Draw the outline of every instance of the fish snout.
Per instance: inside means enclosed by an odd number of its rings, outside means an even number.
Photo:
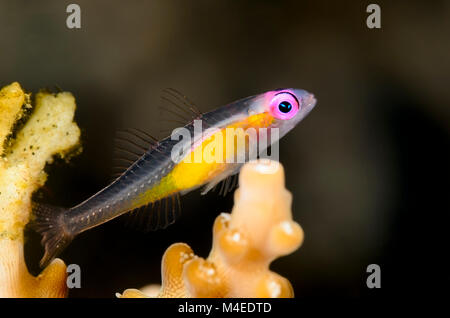
[[[309,93],[303,98],[303,104],[302,108],[308,113],[314,108],[317,102],[317,100],[314,95],[315,94]]]

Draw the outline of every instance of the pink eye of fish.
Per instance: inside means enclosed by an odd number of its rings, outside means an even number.
[[[286,120],[290,119],[295,116],[299,109],[299,103],[297,98],[292,94],[288,92],[280,92],[275,95],[272,99],[270,103],[270,111],[273,116],[278,119]]]

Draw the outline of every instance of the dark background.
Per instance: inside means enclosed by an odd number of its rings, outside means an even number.
[[[45,202],[70,207],[85,199],[106,185],[112,168],[113,140],[117,128],[138,127],[157,135],[161,128],[159,117],[160,93],[163,88],[174,87],[189,96],[204,112],[243,97],[281,87],[303,88],[317,95],[318,104],[308,117],[280,142],[280,159],[287,172],[286,183],[293,196],[293,216],[305,230],[305,242],[297,252],[275,261],[270,268],[291,280],[297,297],[370,297],[374,295],[448,294],[450,280],[448,254],[449,196],[450,10],[450,1],[376,1],[381,7],[381,29],[367,29],[366,1],[122,1],[73,1],[82,7],[82,29],[68,30],[65,23],[69,1],[2,1],[0,5],[0,87],[18,80],[26,90],[36,93],[40,88],[60,87],[75,94],[77,102],[76,120],[82,131],[83,153],[67,165],[60,161],[48,168],[49,180],[40,195]],[[113,297],[115,292],[160,282],[160,260],[165,249],[174,242],[187,242],[199,256],[206,257],[211,245],[211,228],[216,215],[232,208],[232,194],[224,198],[214,193],[202,196],[196,191],[182,198],[183,214],[178,222],[164,231],[144,233],[129,229],[118,219],[80,235],[61,256],[66,262],[79,264],[82,269],[82,289],[70,291],[71,297]],[[38,261],[43,252],[37,234],[27,233],[26,256],[31,272],[38,273]],[[381,290],[368,290],[366,286],[366,266],[373,263],[381,265]]]

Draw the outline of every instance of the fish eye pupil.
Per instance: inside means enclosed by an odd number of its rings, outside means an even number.
[[[278,107],[280,111],[280,112],[285,113],[289,113],[292,109],[292,104],[287,101],[282,101],[279,105]]]

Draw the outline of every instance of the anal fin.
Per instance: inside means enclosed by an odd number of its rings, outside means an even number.
[[[160,229],[164,229],[175,222],[177,220],[181,213],[180,194],[175,194],[144,206],[138,208],[126,214],[127,220],[126,225],[144,232],[153,231]]]

